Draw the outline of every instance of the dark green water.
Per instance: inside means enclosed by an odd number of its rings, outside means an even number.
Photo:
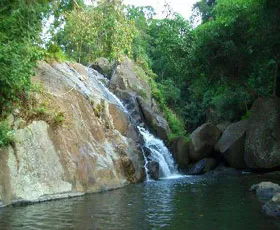
[[[253,175],[245,175],[241,176],[221,176],[213,178],[209,177],[188,177],[170,180],[164,180],[156,182],[147,182],[143,184],[131,185],[121,189],[72,199],[55,201],[20,207],[5,208],[0,210],[0,229],[97,229],[134,229],[211,229],[216,230],[221,229],[226,230],[233,229],[244,230],[248,229],[261,230],[280,229],[280,221],[276,219],[266,217],[261,214],[261,204],[254,195],[248,191],[252,184],[269,179],[273,182],[273,178],[266,178]]]

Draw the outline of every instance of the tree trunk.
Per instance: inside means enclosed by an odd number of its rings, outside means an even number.
[[[275,71],[274,82],[274,86],[273,95],[277,97],[280,97],[280,65],[277,59],[276,61]]]

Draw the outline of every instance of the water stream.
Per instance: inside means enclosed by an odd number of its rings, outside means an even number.
[[[160,178],[172,178],[180,176],[179,172],[178,172],[173,158],[167,147],[164,144],[162,140],[158,139],[147,130],[144,128],[139,126],[137,127],[144,140],[144,146],[149,149],[151,153],[145,161],[149,160],[154,161],[159,163],[160,168]]]
[[[175,163],[170,152],[163,142],[163,141],[157,138],[145,128],[141,126],[137,126],[137,129],[142,137],[144,142],[144,146],[149,149],[150,155],[147,157],[143,151],[143,155],[145,163],[144,165],[147,179],[149,182],[150,178],[148,171],[147,166],[148,161],[153,161],[159,163],[159,174],[160,178],[176,178],[181,176],[178,171]],[[129,116],[130,116],[128,111],[119,98],[115,95],[107,88],[103,82],[109,81],[99,73],[93,69],[88,68],[88,72],[90,79],[94,79],[95,83],[105,96],[109,100],[113,102],[117,105]]]

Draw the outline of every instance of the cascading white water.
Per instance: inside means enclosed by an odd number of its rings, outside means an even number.
[[[146,160],[154,161],[158,162],[160,167],[160,178],[165,178],[176,177],[180,175],[177,169],[176,168],[175,163],[173,159],[171,154],[168,149],[164,144],[163,141],[157,138],[144,128],[138,126],[138,129],[144,140],[144,144],[150,151],[150,155],[146,158],[149,158]]]
[[[147,157],[144,152],[143,155],[145,162],[145,166],[144,164],[147,180],[151,177],[149,176],[147,167],[148,161],[154,161],[159,163],[159,170],[160,170],[159,174],[160,178],[172,178],[181,176],[176,168],[175,163],[173,159],[171,154],[168,149],[164,144],[163,141],[157,138],[147,130],[143,127],[138,126],[139,133],[142,135],[145,147],[149,149],[151,154]],[[89,77],[93,78],[97,81],[98,90],[101,90],[103,93],[103,95],[106,95],[108,99],[116,103],[129,117],[129,113],[123,104],[118,97],[111,92],[101,81],[109,81],[96,71],[94,69],[88,68],[88,73]]]
[[[88,72],[89,76],[93,77],[96,81],[99,87],[99,91],[100,89],[102,91],[105,96],[106,94],[107,99],[114,102],[126,113],[128,113],[128,112],[125,107],[117,96],[112,93],[101,81],[106,82],[109,80],[95,70],[90,68],[88,68]]]

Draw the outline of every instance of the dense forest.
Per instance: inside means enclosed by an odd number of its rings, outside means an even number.
[[[2,122],[0,122],[0,146],[11,142],[12,134],[4,120],[11,110],[19,106],[28,106],[30,93],[37,88],[29,82],[37,61],[42,60],[74,61],[87,65],[93,63],[96,58],[106,57],[115,65],[120,62],[127,56],[144,69],[151,85],[153,96],[158,102],[168,121],[174,136],[186,135],[206,121],[210,120],[216,123],[224,121],[235,121],[249,117],[251,104],[258,97],[280,96],[280,5],[278,0],[201,0],[193,6],[193,16],[189,21],[175,12],[167,5],[166,16],[162,19],[156,19],[153,7],[125,6],[121,0],[100,0],[91,5],[85,5],[82,0],[12,0],[0,0],[0,113]],[[43,39],[42,32],[47,22],[51,22],[48,39]]]

